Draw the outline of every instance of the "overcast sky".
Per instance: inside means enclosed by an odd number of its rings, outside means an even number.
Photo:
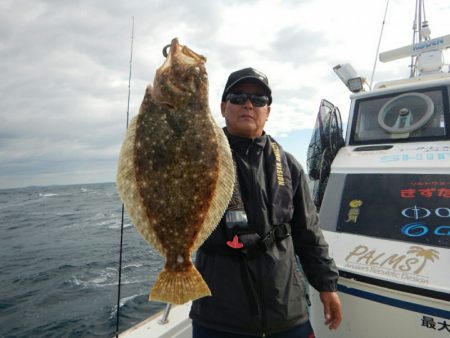
[[[267,74],[273,91],[274,101],[266,131],[270,133],[306,167],[305,154],[320,101],[324,97],[340,107],[343,118],[347,119],[350,94],[331,69],[336,64],[349,62],[363,76],[370,78],[387,1],[363,0],[218,1],[184,0],[111,1],[0,0],[0,188],[20,187],[34,185],[110,182],[115,180],[117,158],[125,131],[127,106],[132,17],[135,21],[130,106],[130,118],[137,113],[147,84],[153,81],[154,73],[164,60],[161,50],[173,37],[206,57],[209,76],[211,110],[218,123],[224,125],[219,110],[220,97],[229,72],[251,65]],[[415,0],[390,0],[380,52],[411,44]],[[450,2],[446,0],[428,0],[426,4],[426,14],[434,37],[450,34]],[[374,82],[409,76],[409,58],[386,64],[377,64]]]

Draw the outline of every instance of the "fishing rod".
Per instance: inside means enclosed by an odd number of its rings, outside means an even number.
[[[120,244],[119,256],[118,279],[118,286],[117,305],[116,338],[118,338],[119,332],[120,310],[121,285],[121,272],[122,268],[123,246],[124,219],[125,208],[124,210],[124,205],[122,202],[121,219]],[[131,79],[132,65],[133,51],[134,29],[134,15],[132,18],[131,42],[130,55],[129,68],[128,91],[127,113],[126,122],[126,129],[128,128],[129,120],[130,95]]]

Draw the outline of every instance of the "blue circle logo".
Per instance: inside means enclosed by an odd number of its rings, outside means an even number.
[[[401,229],[401,233],[407,236],[412,237],[419,237],[423,236],[428,233],[429,230],[427,226],[423,223],[418,222],[416,223],[411,223],[407,224]]]

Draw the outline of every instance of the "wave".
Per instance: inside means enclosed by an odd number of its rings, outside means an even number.
[[[128,302],[134,299],[139,296],[141,296],[141,294],[137,294],[127,297],[125,297],[120,299],[120,305],[121,307],[125,305]]]
[[[84,289],[91,288],[103,288],[118,285],[118,269],[116,268],[107,267],[102,271],[94,276],[80,277],[76,275],[72,275],[72,277],[70,281],[73,285],[80,286]],[[147,279],[133,277],[129,277],[122,275],[121,284],[124,285],[138,284],[147,282]],[[122,270],[132,267],[137,268],[143,266],[139,264],[129,264],[131,265],[124,266]]]
[[[126,269],[134,267],[135,268],[139,268],[144,266],[144,264],[140,263],[136,264],[130,264],[123,266],[123,269]]]
[[[57,196],[60,194],[52,193],[39,193],[39,196],[44,197],[48,197]]]
[[[119,229],[121,228],[121,224],[116,224],[114,225],[109,225],[108,228],[111,229]],[[129,228],[133,226],[133,224],[129,223],[125,223],[124,226],[124,228]]]
[[[124,307],[127,303],[134,301],[137,297],[146,296],[145,294],[136,294],[131,296],[125,297],[120,299],[119,306],[120,308]],[[111,319],[116,318],[117,312],[117,305],[114,305],[112,309],[111,310],[109,319]]]
[[[113,337],[115,324],[107,319],[113,306],[117,303],[117,291],[119,282],[118,259],[121,219],[121,203],[113,184],[103,185],[79,185],[38,187],[0,192],[0,222],[4,233],[0,238],[0,256],[5,258],[5,264],[1,267],[2,293],[5,297],[0,297],[0,312],[6,317],[0,319],[0,337]],[[148,302],[148,289],[153,283],[163,263],[161,257],[149,249],[148,245],[134,228],[126,212],[123,224],[126,229],[124,236],[122,272],[121,277],[122,292],[120,321],[123,328],[131,326],[138,319],[144,318],[160,309],[158,303]]]

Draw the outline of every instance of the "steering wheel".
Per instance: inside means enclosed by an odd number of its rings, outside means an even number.
[[[434,103],[427,95],[415,92],[417,93],[406,93],[395,97],[386,102],[382,107],[378,115],[378,122],[381,127],[388,132],[393,134],[406,133],[412,132],[424,126],[431,118],[434,112]]]

